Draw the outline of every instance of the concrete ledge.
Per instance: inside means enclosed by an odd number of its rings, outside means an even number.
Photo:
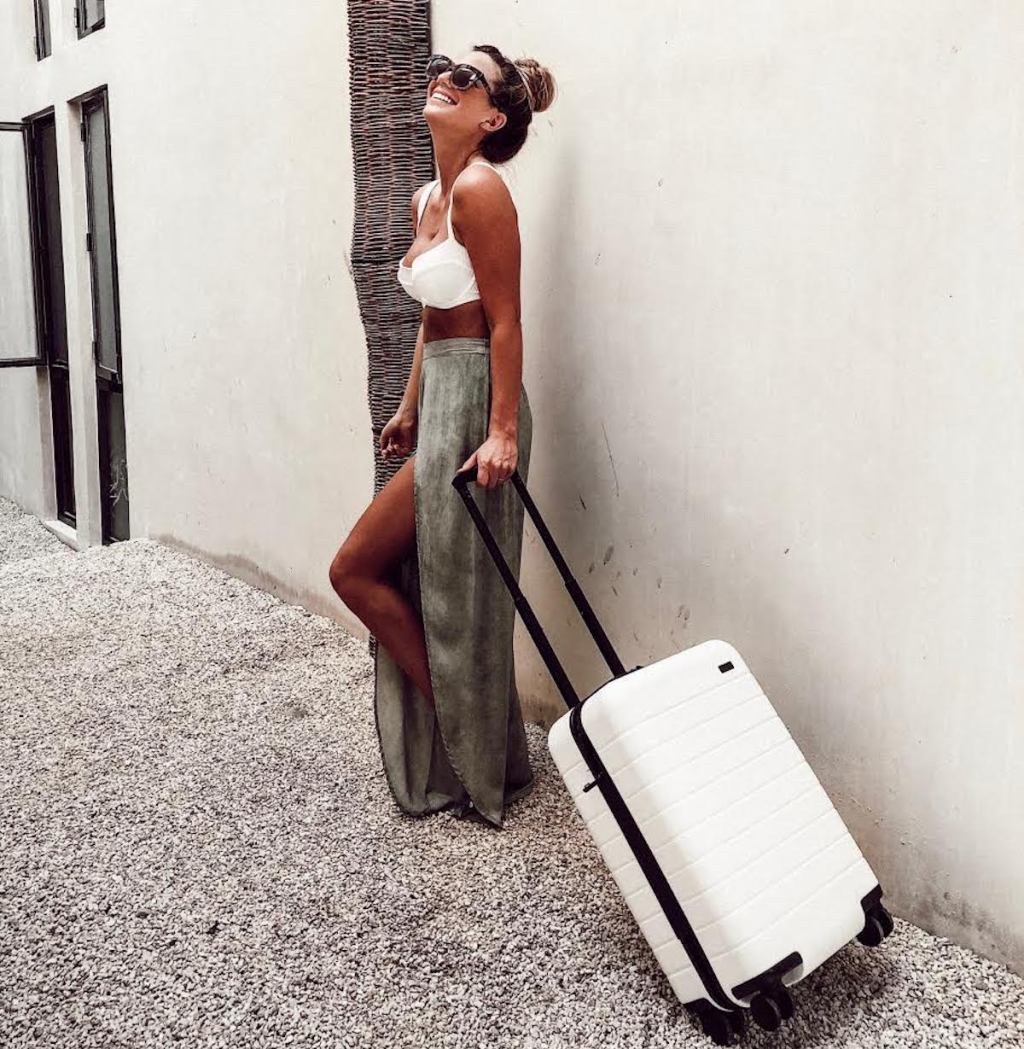
[[[76,530],[64,522],[57,520],[41,520],[42,525],[68,545],[77,551],[80,550]]]

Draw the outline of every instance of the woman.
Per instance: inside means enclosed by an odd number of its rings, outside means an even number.
[[[516,208],[496,163],[510,160],[524,144],[533,113],[547,108],[555,93],[552,75],[532,59],[509,60],[495,46],[479,45],[455,60],[433,54],[428,62],[425,108],[440,177],[414,192],[409,209],[414,238],[396,278],[424,308],[405,396],[379,437],[382,457],[411,455],[369,505],[335,555],[329,572],[333,588],[376,638],[375,721],[387,782],[401,810],[416,816],[451,808],[458,817],[473,815],[502,828],[506,805],[529,792],[533,784],[513,662],[514,604],[451,480],[459,470],[477,467],[473,494],[512,570],[518,577],[524,509],[508,479],[514,470],[527,479],[533,420],[522,378],[522,337],[520,325],[520,248]]]

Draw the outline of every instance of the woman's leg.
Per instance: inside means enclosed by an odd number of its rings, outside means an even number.
[[[433,705],[434,699],[429,674],[422,621],[411,604],[391,580],[399,563],[414,547],[416,538],[413,475],[415,454],[399,469],[370,503],[334,556],[328,572],[332,587],[346,605],[367,627]]]

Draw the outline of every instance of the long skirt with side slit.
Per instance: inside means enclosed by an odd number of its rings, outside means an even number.
[[[424,343],[419,384],[418,432],[414,466],[416,544],[399,566],[394,580],[422,618],[435,708],[379,642],[376,646],[374,703],[376,727],[384,769],[393,798],[404,812],[417,816],[450,808],[460,818],[476,812],[490,824],[501,828],[508,803],[529,793],[534,783],[515,675],[513,644],[515,604],[451,479],[487,436],[491,386],[489,338],[458,336]],[[516,491],[507,481],[489,490],[472,480],[468,486],[517,580],[520,571],[524,509]],[[527,482],[533,418],[524,386],[520,386],[517,472]]]

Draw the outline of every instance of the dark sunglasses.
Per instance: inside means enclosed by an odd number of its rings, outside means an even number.
[[[451,73],[449,80],[451,86],[461,91],[470,90],[477,82],[484,88],[492,105],[501,110],[501,106],[492,93],[485,75],[477,68],[467,63],[462,63],[454,65],[448,56],[441,54],[432,54],[426,64],[426,74],[429,79],[434,79],[450,69]]]

